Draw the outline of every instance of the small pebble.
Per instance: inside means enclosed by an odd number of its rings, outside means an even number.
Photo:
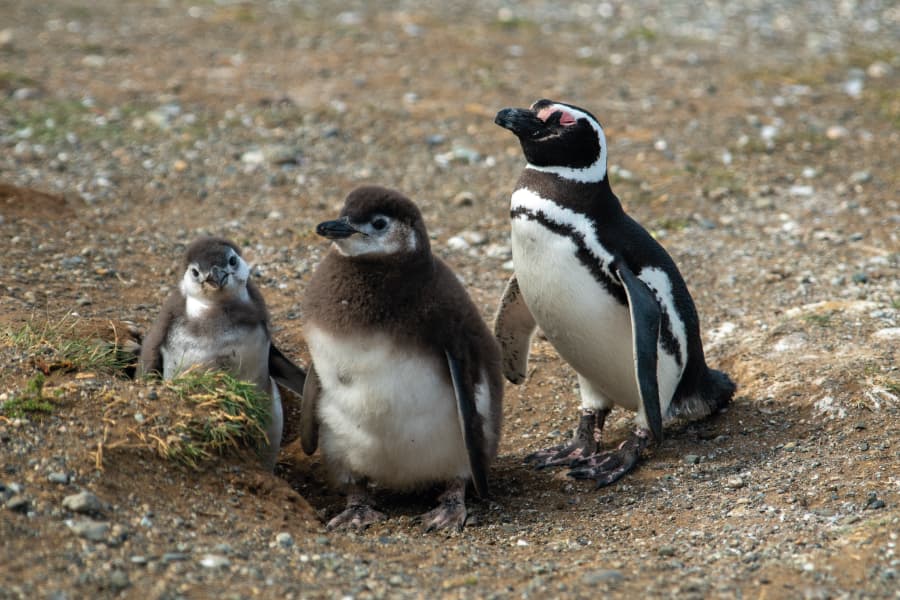
[[[6,502],[6,508],[12,512],[27,513],[30,506],[30,502],[29,499],[22,495],[17,494],[9,498]]]
[[[278,545],[284,548],[291,548],[294,544],[294,540],[291,534],[287,532],[280,532],[276,537],[276,541]]]
[[[885,507],[885,502],[877,497],[876,492],[870,492],[867,497],[867,501],[865,509],[870,510],[874,510],[881,509]]]
[[[230,566],[230,560],[225,556],[213,554],[206,554],[200,559],[199,564],[204,567],[212,569],[221,568],[226,568]]]
[[[613,583],[622,581],[625,577],[620,571],[611,569],[602,569],[600,570],[590,571],[581,578],[582,583],[589,586],[601,583]]]
[[[48,479],[50,482],[64,485],[69,483],[69,475],[64,472],[53,472],[48,475]]]
[[[188,559],[188,555],[184,553],[180,552],[167,552],[162,555],[161,559],[163,563],[167,563],[180,562],[184,561]]]
[[[110,525],[106,522],[102,522],[86,519],[67,523],[70,529],[78,536],[89,540],[97,542],[105,540],[110,530]]]
[[[115,569],[109,574],[108,583],[110,588],[115,591],[122,590],[132,585],[126,572],[120,569]]]
[[[726,482],[726,486],[730,489],[739,489],[744,487],[745,483],[742,478],[738,477],[729,478]]]
[[[856,184],[861,184],[869,182],[872,178],[871,174],[867,171],[855,171],[850,177],[850,182]]]
[[[692,454],[688,454],[683,456],[683,460],[686,464],[695,465],[700,462],[700,456]]]
[[[849,130],[842,126],[837,125],[829,126],[826,132],[826,137],[831,140],[835,140],[847,137],[849,134]]]
[[[89,491],[85,490],[84,491],[71,495],[65,497],[62,502],[62,507],[75,513],[87,514],[94,514],[103,512],[103,504],[96,495]]]
[[[454,196],[451,202],[453,206],[458,207],[465,207],[474,205],[476,197],[472,192],[468,191],[461,191]]]

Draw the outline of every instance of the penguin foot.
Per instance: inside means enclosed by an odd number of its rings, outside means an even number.
[[[600,452],[577,461],[573,465],[568,475],[576,479],[594,479],[597,488],[603,487],[613,483],[632,470],[639,460],[641,453],[650,443],[653,437],[649,430],[641,428],[636,430],[614,450]]]
[[[424,525],[425,532],[430,532],[438,530],[447,530],[459,532],[463,530],[467,517],[467,510],[465,504],[465,480],[456,480],[439,498],[440,504],[435,508],[423,514],[418,518]]]
[[[595,455],[598,451],[603,424],[609,411],[605,410],[598,411],[584,410],[581,416],[577,427],[570,442],[535,452],[525,458],[525,463],[533,463],[537,469],[559,466],[571,465],[588,457]]]
[[[356,504],[358,505],[349,506],[342,512],[327,523],[326,529],[330,531],[348,529],[361,531],[375,523],[386,519],[386,515],[374,509],[367,504]]]
[[[328,522],[325,528],[329,531],[347,529],[361,531],[373,524],[386,519],[386,515],[372,508],[367,490],[367,484],[364,479],[350,482],[347,492],[347,504],[346,509]]]

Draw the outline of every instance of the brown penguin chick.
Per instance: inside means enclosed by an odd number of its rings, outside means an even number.
[[[369,504],[368,481],[394,490],[416,490],[434,482],[446,485],[438,507],[422,516],[426,529],[462,529],[466,521],[465,486],[470,479],[480,497],[487,494],[487,471],[497,452],[501,429],[503,388],[499,347],[461,283],[443,261],[432,255],[423,219],[415,204],[398,192],[375,186],[357,188],[348,196],[339,219],[318,224],[317,233],[333,241],[333,247],[316,270],[308,286],[304,302],[305,336],[313,359],[304,392],[301,435],[304,450],[311,455],[320,440],[323,458],[331,477],[347,491],[347,508],[328,523],[328,528],[363,528],[385,517]]]
[[[161,311],[142,344],[138,370],[141,375],[158,373],[168,380],[190,368],[200,367],[223,369],[239,379],[250,381],[270,397],[270,417],[267,429],[268,447],[263,450],[262,461],[269,470],[274,468],[281,440],[283,424],[281,398],[275,381],[300,394],[305,383],[306,373],[290,361],[272,343],[269,330],[269,315],[262,295],[250,279],[250,268],[233,242],[218,237],[203,237],[193,242],[187,249],[183,262],[183,275],[179,287],[168,296]]]

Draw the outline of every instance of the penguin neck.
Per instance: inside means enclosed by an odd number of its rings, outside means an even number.
[[[419,308],[423,297],[430,293],[434,276],[434,260],[430,252],[418,252],[377,258],[345,257],[334,251],[329,253],[314,274],[304,301],[304,309],[308,320],[336,333],[345,333],[380,327],[392,329],[402,328],[405,322],[417,322],[416,318],[410,318]]]
[[[613,192],[607,176],[599,180],[587,182],[572,180],[558,175],[525,168],[520,178],[516,188],[526,188],[549,200],[576,211],[600,219],[607,219],[623,212],[620,201]]]

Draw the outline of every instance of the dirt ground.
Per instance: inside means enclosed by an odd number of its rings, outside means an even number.
[[[522,464],[524,455],[562,440],[577,419],[576,377],[545,340],[535,340],[527,382],[506,388],[503,441],[491,474],[492,498],[470,503],[471,521],[460,535],[424,534],[413,517],[432,507],[434,494],[376,496],[389,519],[360,534],[326,532],[322,523],[342,508],[342,496],[328,487],[319,457],[305,458],[296,442],[283,449],[275,476],[238,459],[224,458],[194,472],[138,448],[104,448],[110,435],[153,407],[154,384],[104,372],[53,372],[44,384],[54,395],[50,415],[0,419],[0,598],[195,598],[468,597],[900,598],[900,370],[900,163],[900,11],[894,3],[675,3],[425,2],[58,1],[46,3],[6,0],[0,11],[0,404],[21,396],[37,375],[40,358],[14,341],[25,325],[70,323],[110,331],[109,325],[129,320],[145,331],[177,277],[183,247],[199,234],[224,234],[243,246],[272,312],[275,339],[284,352],[304,365],[309,359],[302,335],[304,286],[328,245],[312,233],[316,223],[335,216],[346,193],[364,182],[396,187],[418,201],[437,252],[456,270],[489,321],[510,271],[508,197],[524,161],[514,137],[492,123],[497,110],[547,97],[587,107],[603,122],[609,142],[610,180],[626,209],[667,247],[685,276],[700,313],[708,362],[730,373],[740,387],[732,407],[704,423],[674,424],[634,474],[602,490]],[[106,523],[92,539],[62,498],[89,489],[103,502],[87,524]],[[628,433],[630,415],[616,411],[608,423],[607,444]]]

